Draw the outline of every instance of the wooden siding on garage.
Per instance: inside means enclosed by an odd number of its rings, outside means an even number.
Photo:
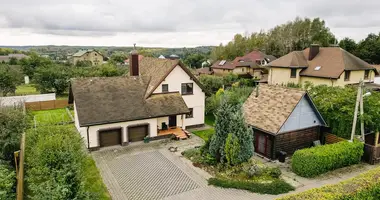
[[[320,127],[310,127],[312,128],[308,128],[300,130],[293,131],[286,133],[276,135],[275,142],[274,154],[274,158],[277,158],[276,153],[280,151],[286,151],[288,155],[292,155],[295,151],[299,149],[311,147],[313,142],[313,141],[321,139],[320,138]]]

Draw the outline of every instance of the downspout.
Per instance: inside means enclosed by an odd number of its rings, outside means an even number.
[[[88,126],[87,129],[87,139],[88,149],[90,149],[89,135],[89,130],[90,126]]]

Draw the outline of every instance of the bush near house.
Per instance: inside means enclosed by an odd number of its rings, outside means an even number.
[[[334,200],[360,200],[364,199],[369,200],[375,200],[380,199],[380,167],[371,170],[351,179],[344,181],[334,185],[329,185],[319,188],[313,189],[300,193],[283,197],[278,199],[279,200]]]
[[[335,169],[359,163],[363,154],[363,143],[355,141],[353,142],[344,141],[338,143],[320,146],[300,150],[296,151],[292,157],[292,170],[298,175],[305,177],[313,177]]]
[[[62,126],[51,126],[34,130],[30,130],[26,135],[26,156],[25,160],[26,166],[26,189],[29,199],[111,199],[104,185],[97,169],[92,159],[84,150],[82,141],[79,135],[75,131],[74,127]]]

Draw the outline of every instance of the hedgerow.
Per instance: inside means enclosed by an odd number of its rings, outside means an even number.
[[[15,170],[11,168],[11,166],[6,162],[2,162],[0,159],[0,199],[5,200],[11,200],[15,199],[15,191],[16,175]]]
[[[264,183],[261,183],[257,181],[241,180],[226,179],[216,178],[211,178],[208,180],[208,184],[220,187],[227,188],[231,188],[247,190],[255,193],[266,194],[279,194],[286,193],[293,190],[295,188],[283,180],[281,179],[273,179],[272,181],[268,181]]]
[[[344,181],[334,185],[329,185],[319,188],[312,189],[307,191],[296,194],[290,195],[277,199],[278,200],[333,200],[360,200],[364,199],[369,200],[376,200],[380,199],[380,166],[351,179]]]
[[[363,143],[355,141],[353,142],[343,141],[338,143],[320,146],[300,150],[296,151],[292,157],[292,170],[298,175],[305,177],[314,177],[329,171],[343,167],[359,163],[363,154]]]

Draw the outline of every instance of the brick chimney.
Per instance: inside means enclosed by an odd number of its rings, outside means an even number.
[[[129,63],[130,76],[139,76],[139,56],[137,50],[132,50],[130,54]]]
[[[310,61],[316,57],[314,56],[317,56],[319,52],[319,44],[311,44],[309,51],[309,56],[308,60]]]

